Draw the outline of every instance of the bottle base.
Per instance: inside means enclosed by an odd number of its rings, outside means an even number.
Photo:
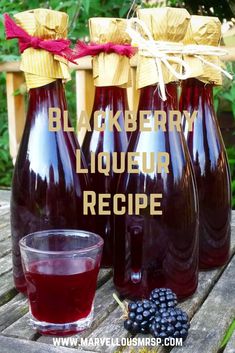
[[[228,263],[229,259],[229,255],[225,257],[227,258],[220,259],[216,258],[217,259],[209,259],[208,256],[206,260],[199,259],[199,270],[203,271],[207,271],[216,269],[224,266]]]

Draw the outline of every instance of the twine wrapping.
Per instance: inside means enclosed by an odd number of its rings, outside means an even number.
[[[219,47],[204,45],[190,44],[186,45],[182,43],[178,43],[165,41],[155,41],[146,24],[141,20],[137,18],[128,19],[127,32],[132,40],[132,45],[137,46],[139,50],[138,53],[142,56],[154,58],[156,64],[158,75],[158,80],[161,98],[165,101],[166,99],[165,85],[162,65],[165,65],[166,67],[177,80],[184,80],[190,77],[191,69],[187,62],[179,57],[169,56],[169,54],[177,54],[181,56],[187,55],[195,57],[205,64],[211,66],[225,75],[230,79],[234,77],[220,66],[210,62],[201,56],[214,56],[219,57],[227,54],[227,51]],[[170,62],[179,64],[181,69],[180,71],[176,71]]]

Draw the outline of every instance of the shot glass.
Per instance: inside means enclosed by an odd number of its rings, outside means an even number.
[[[30,321],[33,327],[38,330],[41,334],[54,335],[67,335],[76,333],[84,330],[91,325],[93,318],[93,309],[94,299],[103,246],[103,240],[99,235],[85,231],[64,229],[62,230],[55,230],[41,231],[29,234],[20,240],[20,247],[22,259],[22,263],[26,281],[30,312]]]

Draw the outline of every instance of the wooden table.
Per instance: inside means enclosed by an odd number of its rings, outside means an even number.
[[[102,352],[137,352],[138,348],[99,346],[80,346],[81,338],[103,338],[110,337],[115,338],[130,337],[124,328],[120,317],[122,313],[111,295],[114,291],[110,270],[104,270],[100,271],[95,303],[95,318],[91,328],[83,333],[73,337],[77,338],[76,347],[57,347],[53,345],[53,338],[39,335],[28,324],[28,310],[27,299],[14,289],[12,276],[10,228],[9,219],[9,205],[10,191],[0,191],[0,333],[0,353],[45,353]],[[198,289],[194,296],[179,305],[189,314],[191,321],[190,333],[183,347],[173,348],[171,353],[220,353],[219,348],[226,331],[235,317],[235,212],[233,214],[232,231],[231,257],[228,265],[222,268],[211,271],[201,272],[199,276],[199,284]],[[235,353],[235,331],[225,349],[223,353]],[[157,353],[169,352],[162,347],[157,349]]]

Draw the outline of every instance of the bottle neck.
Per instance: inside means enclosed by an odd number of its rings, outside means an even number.
[[[96,87],[95,92],[95,96],[94,101],[93,110],[104,110],[107,108],[114,111],[114,113],[118,110],[124,111],[124,110],[129,108],[127,108],[127,93],[125,88],[121,88],[116,86],[111,86],[107,87]]]
[[[42,112],[49,107],[55,107],[60,108],[62,112],[67,109],[67,104],[64,89],[64,87],[61,79],[59,79],[47,85],[41,87],[30,89],[29,94],[29,99],[28,112],[30,117],[31,113],[32,113],[36,111],[40,111]],[[48,111],[46,111],[46,114],[48,114]]]
[[[194,78],[191,78],[186,80],[182,82],[182,86],[180,105],[181,110],[186,108],[190,108],[197,109],[202,105],[214,106],[213,105],[213,85],[211,84],[206,84]]]
[[[178,108],[178,100],[177,95],[178,97],[177,90],[178,84],[174,82],[165,85],[166,97],[168,98],[164,101],[163,102],[160,92],[159,88],[157,85],[147,86],[141,89],[140,93],[139,110],[160,110],[164,111],[173,110],[177,110]]]

